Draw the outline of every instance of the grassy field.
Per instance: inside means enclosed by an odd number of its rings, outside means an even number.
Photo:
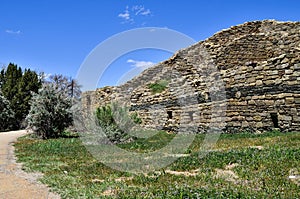
[[[18,161],[24,163],[25,171],[37,171],[45,174],[41,180],[64,198],[150,198],[300,198],[300,181],[299,177],[300,167],[300,133],[287,133],[272,132],[258,135],[251,134],[222,135],[214,148],[208,155],[201,159],[198,158],[198,151],[202,144],[203,135],[198,135],[187,151],[185,155],[169,166],[156,172],[137,175],[113,170],[94,159],[82,144],[80,138],[66,138],[46,140],[37,140],[27,137],[20,138],[15,145]],[[161,132],[154,137],[144,140],[140,139],[133,143],[120,145],[120,147],[131,151],[142,152],[152,151],[162,147],[172,139],[173,135]]]

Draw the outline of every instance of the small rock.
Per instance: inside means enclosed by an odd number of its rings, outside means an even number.
[[[289,176],[289,179],[296,179],[298,177],[296,176]]]

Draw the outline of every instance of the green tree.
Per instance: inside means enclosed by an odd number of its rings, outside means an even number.
[[[13,111],[15,112],[18,108],[19,103],[17,99],[16,100],[16,96],[18,92],[18,86],[19,82],[22,77],[22,69],[16,65],[11,63],[7,66],[7,68],[2,69],[1,74],[2,78],[1,89],[5,98],[10,102],[10,106]],[[15,119],[13,125],[12,125],[10,130],[18,129],[19,127],[19,123],[18,119]]]
[[[65,92],[63,92],[57,88],[57,85],[50,83],[44,84],[37,94],[33,94],[33,96],[30,102],[31,108],[27,117],[26,118],[27,123],[28,121],[28,126],[40,137],[44,139],[55,138],[59,137],[64,130],[71,125],[73,120],[71,110],[72,105],[70,97],[67,96]]]
[[[7,68],[6,69],[2,69],[1,74],[3,74],[4,77],[2,79],[2,91],[4,96],[11,102],[12,108],[15,108],[12,106],[14,106],[12,102],[18,91],[18,86],[19,82],[22,77],[22,69],[16,65],[11,63],[7,66]]]
[[[3,68],[0,72],[0,88],[2,88],[3,83],[4,85],[5,77],[5,68]]]
[[[12,109],[10,108],[10,104],[8,100],[4,97],[0,89],[0,131],[5,131],[10,130],[13,124],[14,117],[14,113]]]
[[[29,102],[32,96],[32,92],[38,92],[38,90],[41,86],[41,81],[38,77],[37,73],[28,69],[23,72],[21,68],[14,64],[10,63],[7,67],[2,69],[0,73],[0,87],[3,92],[3,94],[10,103],[11,108],[15,113],[15,117],[13,127],[12,125],[11,130],[20,128],[25,127],[24,120],[29,111],[30,107]]]
[[[25,124],[22,124],[28,114],[30,109],[30,105],[29,102],[32,97],[32,93],[37,93],[39,89],[41,86],[41,82],[36,72],[32,71],[29,69],[25,69],[25,71],[22,76],[18,84],[18,91],[13,101],[16,105],[15,114],[16,112],[16,119],[20,124],[21,122],[21,127],[25,127]]]

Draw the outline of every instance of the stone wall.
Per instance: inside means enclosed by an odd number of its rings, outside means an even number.
[[[82,97],[82,102],[85,110],[92,112],[97,107],[102,106],[114,100],[130,107],[132,111],[136,111],[143,120],[143,126],[147,127],[181,132],[195,130],[200,133],[205,131],[212,126],[220,127],[226,132],[255,131],[259,130],[264,131],[276,128],[285,131],[300,131],[300,22],[280,22],[267,20],[250,22],[224,30],[205,40],[185,49],[181,50],[168,60],[146,70],[142,74],[119,87],[107,87],[84,93]],[[149,87],[149,83],[157,83],[160,79],[168,82],[167,88],[160,93],[153,93]]]

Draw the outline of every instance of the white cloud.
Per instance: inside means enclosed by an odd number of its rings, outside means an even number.
[[[120,13],[118,16],[126,20],[129,20],[130,18],[130,14],[126,12],[127,13]]]
[[[144,10],[144,11],[140,13],[140,15],[147,16],[151,14],[151,12],[148,8],[147,10]]]
[[[141,68],[148,68],[156,64],[150,61],[141,61],[129,59],[130,60],[126,60],[128,61],[126,62],[131,64],[131,66]]]
[[[131,10],[136,13],[134,14],[136,15],[140,14],[138,13],[141,12],[142,8],[143,9],[145,8],[142,6],[136,5],[131,7],[133,8]]]
[[[121,13],[117,16],[121,18],[122,18],[126,20],[130,20],[130,14],[128,9],[130,8],[127,6],[125,11],[123,12],[125,13]]]
[[[124,21],[125,22],[133,22],[133,18],[132,20],[129,10],[129,6],[127,6],[124,12],[119,14],[118,17],[122,18]]]
[[[138,16],[150,16],[152,13],[150,9],[146,9],[143,5],[133,5],[130,10],[129,6],[126,6],[126,8],[124,12],[118,14],[118,17],[122,18],[124,21],[125,22],[131,22],[133,23]]]
[[[117,85],[121,85],[125,83],[135,77],[142,73],[142,72],[150,67],[155,65],[156,64],[150,61],[139,61],[131,59],[128,59],[127,61],[133,68],[131,69],[126,73],[118,80]]]
[[[137,5],[132,7],[132,11],[136,13],[135,14],[136,16],[141,15],[146,16],[151,14],[151,13],[150,9],[145,9],[145,7],[141,5]]]
[[[4,31],[9,34],[21,34],[21,31],[19,30],[16,31],[12,30],[8,30],[10,29]]]

